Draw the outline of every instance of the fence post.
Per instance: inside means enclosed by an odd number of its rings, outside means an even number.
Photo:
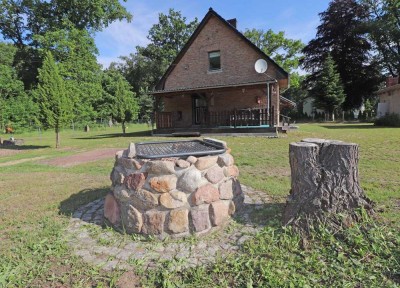
[[[236,128],[237,124],[237,111],[235,107],[234,112],[234,128]]]

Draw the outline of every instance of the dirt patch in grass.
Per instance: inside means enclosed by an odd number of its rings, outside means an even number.
[[[103,149],[98,149],[69,156],[62,157],[41,161],[38,163],[45,164],[60,167],[72,167],[77,165],[96,161],[109,158],[114,156],[117,151],[123,150],[123,148],[107,148]]]
[[[21,150],[5,149],[1,149],[0,147],[0,157],[11,156],[24,151]]]
[[[136,275],[133,271],[127,271],[121,275],[116,284],[116,287],[121,288],[129,288],[144,287],[141,285],[140,278],[140,277]]]
[[[10,161],[4,163],[0,163],[0,167],[11,166],[11,165],[15,165],[31,161],[41,160],[39,159],[47,158],[43,156],[40,157],[37,157],[22,159]]]

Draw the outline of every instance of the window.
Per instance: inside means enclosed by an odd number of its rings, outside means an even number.
[[[209,70],[212,71],[219,70],[221,69],[220,52],[221,51],[213,51],[208,53],[209,57]]]

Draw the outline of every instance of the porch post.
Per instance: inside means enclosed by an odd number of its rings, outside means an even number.
[[[276,113],[275,118],[275,122],[279,127],[280,123],[279,121],[280,119],[280,97],[279,84],[277,83],[274,84],[275,90],[275,97],[276,101],[275,106],[274,113]]]

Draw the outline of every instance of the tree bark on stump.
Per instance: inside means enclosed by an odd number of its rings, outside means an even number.
[[[283,219],[283,225],[292,225],[298,232],[308,234],[310,227],[324,223],[337,228],[342,225],[357,220],[357,214],[355,210],[363,207],[368,213],[372,214],[373,202],[366,197],[360,185],[358,170],[359,148],[356,143],[346,143],[341,141],[309,138],[295,143],[290,143],[289,154],[291,170],[291,191],[286,203]],[[339,218],[339,214],[344,216]]]

